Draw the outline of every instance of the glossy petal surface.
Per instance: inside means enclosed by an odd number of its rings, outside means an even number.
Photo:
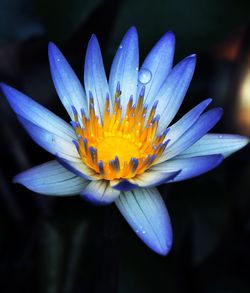
[[[158,92],[170,71],[171,71],[173,63],[174,52],[175,48],[175,38],[172,32],[167,32],[156,44],[152,49],[144,61],[140,69],[139,76],[138,90],[137,93],[139,95],[143,86],[145,86],[145,102],[149,104],[154,101],[156,96],[157,96]],[[149,74],[147,80],[144,80],[145,74]],[[140,73],[142,74],[142,78],[140,78]]]
[[[91,92],[93,96],[95,102],[97,115],[101,118],[103,118],[103,111],[107,95],[110,96],[109,89],[105,72],[101,53],[98,41],[95,35],[92,36],[89,42],[86,54],[85,61],[84,74],[84,78],[85,88],[87,96],[89,95],[89,92]]]
[[[172,244],[172,230],[170,221],[168,213],[165,205],[159,192],[154,188],[141,188],[133,191],[122,192],[119,198],[115,202],[118,208],[126,220],[141,240],[145,242],[151,249],[159,254],[166,255],[170,249]]]
[[[111,99],[114,100],[116,90],[118,82],[120,83],[121,95],[121,105],[123,109],[126,109],[127,103],[131,95],[135,98],[137,92],[138,74],[139,59],[138,44],[138,38],[136,29],[132,26],[125,35],[117,51],[112,64],[109,79],[109,83],[110,89]]]
[[[217,154],[221,154],[225,157],[227,157],[239,150],[245,146],[249,143],[249,139],[243,136],[230,134],[220,134],[210,133],[212,134],[207,134],[190,147],[180,154],[178,157],[183,158],[198,156]]]
[[[65,136],[66,137],[61,137],[53,133],[48,131],[45,129],[36,125],[29,121],[23,118],[18,116],[18,119],[34,141],[40,146],[49,152],[56,156],[60,156],[62,158],[72,161],[77,161],[79,160],[79,156],[72,141],[70,140]]]
[[[46,195],[57,196],[61,196],[76,195],[80,193],[84,188],[88,182],[72,173],[66,169],[55,160],[34,167],[15,176],[14,181],[15,183],[19,183],[23,185],[32,191]]]
[[[71,126],[59,117],[38,103],[22,93],[15,89],[7,85],[1,83],[1,87],[10,105],[15,113],[19,116],[46,130],[59,136],[64,137],[71,139],[75,138],[75,134]]]
[[[167,77],[158,94],[155,99],[159,101],[156,111],[161,117],[158,131],[160,132],[166,128],[170,123],[176,114],[180,107],[185,96],[193,75],[196,63],[196,59],[193,55],[186,58],[176,65],[172,70]]]
[[[109,181],[105,180],[100,180],[96,181],[91,181],[84,189],[81,193],[81,197],[82,196],[87,200],[92,202],[92,203],[104,205],[109,204],[116,200],[120,193],[120,191],[113,189],[110,185]]]
[[[222,155],[218,154],[218,155],[199,156],[190,158],[177,159],[177,157],[171,160],[168,160],[160,164],[153,166],[152,168],[155,172],[159,172],[163,171],[168,172],[173,172],[177,170],[181,169],[181,172],[180,172],[171,180],[165,182],[165,183],[174,182],[180,181],[192,178],[193,177],[198,176],[206,172],[207,172],[216,167],[221,163],[223,159]]]
[[[73,105],[79,113],[81,109],[87,110],[87,102],[85,93],[83,88],[78,78],[69,64],[61,52],[54,43],[50,43],[48,50],[50,65],[51,73],[54,84],[59,97],[64,106],[73,121],[74,115],[72,108]]]
[[[160,158],[158,162],[162,162],[166,160],[167,159],[168,160],[174,157],[184,151],[189,147],[192,145],[208,132],[219,120],[220,119],[223,112],[221,108],[216,108],[211,110],[210,110],[205,113],[201,115],[194,125],[190,128],[178,139],[170,146],[166,148],[166,149]]]

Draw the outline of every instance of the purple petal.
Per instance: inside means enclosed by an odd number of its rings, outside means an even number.
[[[136,29],[132,26],[125,35],[119,47],[115,56],[112,64],[109,78],[109,82],[111,98],[114,102],[115,94],[118,82],[120,83],[121,95],[121,103],[123,110],[126,109],[127,103],[131,95],[136,96],[138,79],[139,54],[138,49],[138,38]]]
[[[81,159],[75,160],[69,160],[59,156],[57,156],[57,159],[64,167],[78,176],[90,181],[95,180],[97,180],[101,178],[99,174],[98,174],[93,170],[83,163]]]
[[[151,73],[151,78],[146,84],[141,82],[139,78],[137,97],[141,91],[142,87],[145,86],[145,102],[150,103],[154,100],[158,93],[164,81],[171,70],[172,69],[173,61],[175,46],[175,38],[172,32],[167,32],[156,44],[152,49],[146,58],[141,67],[140,71],[147,70]],[[139,77],[141,76],[139,72]]]
[[[201,115],[194,125],[190,128],[178,139],[170,146],[166,148],[166,149],[160,158],[158,162],[159,163],[172,158],[184,151],[192,145],[208,132],[219,120],[221,117],[223,112],[221,108],[215,108]]]
[[[74,106],[76,110],[80,113],[81,109],[84,109],[85,112],[87,112],[87,102],[84,90],[78,78],[65,58],[61,52],[54,43],[49,43],[48,51],[49,57],[50,66],[52,78],[57,92],[60,99],[71,118],[71,120],[74,120],[74,113],[71,106]]]
[[[167,181],[172,180],[179,174],[181,170],[174,170],[174,172],[169,172],[164,170],[160,172],[149,169],[143,173],[133,178],[129,179],[130,182],[134,184],[136,184],[140,187],[154,187],[159,185]]]
[[[122,192],[119,198],[115,202],[118,208],[124,217],[131,227],[141,239],[145,244],[158,254],[165,255],[168,253],[172,245],[172,230],[170,221],[168,213],[165,205],[160,194],[156,188],[139,188],[133,191]]]
[[[109,181],[105,180],[98,180],[96,181],[91,181],[84,189],[81,193],[81,194],[84,198],[85,199],[92,202],[96,204],[109,204],[116,200],[120,193],[120,191],[113,189],[110,185]]]
[[[178,111],[186,94],[194,72],[196,61],[195,55],[191,55],[183,60],[175,66],[166,79],[159,92],[159,94],[154,98],[159,101],[156,111],[162,117],[164,117],[164,123],[160,123],[159,128],[159,132],[163,131],[170,123]]]
[[[7,99],[10,105],[16,114],[25,119],[36,125],[45,129],[50,132],[62,137],[66,137],[70,139],[75,138],[75,134],[71,126],[63,120],[53,113],[41,105],[22,93],[11,87],[2,83],[1,88]]]
[[[227,157],[245,146],[249,143],[249,138],[243,136],[230,134],[216,134],[210,133],[212,134],[207,134],[190,147],[180,154],[177,158],[185,158],[199,156],[217,154],[221,154],[225,157]]]
[[[92,92],[95,104],[95,109],[99,117],[103,117],[103,112],[107,94],[110,96],[109,89],[105,72],[101,53],[98,41],[95,35],[92,36],[89,42],[86,54],[84,72],[84,77],[85,89],[87,93]]]
[[[53,154],[72,161],[78,161],[79,159],[79,155],[72,141],[67,138],[66,136],[63,138],[55,134],[50,132],[43,128],[38,126],[27,120],[21,117],[17,116],[19,120],[31,137],[36,143],[47,151]]]
[[[33,191],[41,194],[55,196],[64,196],[80,194],[88,182],[88,181],[76,176],[71,172],[66,169],[55,160],[37,166],[30,169],[19,174],[15,177],[13,181],[21,184]]]
[[[171,160],[168,160],[160,164],[153,166],[154,167],[150,168],[156,172],[173,172],[181,169],[181,172],[171,180],[170,179],[167,183],[171,182],[175,182],[184,180],[189,179],[193,177],[198,176],[209,171],[214,168],[218,166],[222,161],[224,157],[222,155],[218,154],[219,155],[214,155],[195,157],[190,158],[180,159],[175,158]]]
[[[193,125],[198,119],[202,113],[211,102],[213,100],[209,99],[206,99],[192,109],[179,120],[168,128],[169,130],[167,134],[167,139],[169,139],[170,140],[168,146],[168,147],[171,145],[185,133],[189,128],[193,126]],[[163,119],[164,121],[164,116]]]

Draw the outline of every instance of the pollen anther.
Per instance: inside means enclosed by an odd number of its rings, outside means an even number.
[[[133,106],[133,95],[129,98],[126,109],[122,109],[121,104],[122,93],[119,82],[117,85],[112,111],[110,111],[110,100],[109,95],[107,95],[103,112],[103,120],[101,121],[96,115],[93,94],[89,92],[89,118],[81,108],[80,116],[73,106],[72,109],[74,115],[74,119],[71,123],[77,135],[78,141],[73,141],[83,162],[98,173],[105,179],[110,180],[122,178],[131,178],[144,172],[157,160],[167,146],[168,141],[164,142],[167,131],[157,135],[157,129],[160,117],[158,114],[155,117],[157,102],[154,103],[147,117],[148,106],[144,102],[145,87],[143,87],[139,95],[137,102]]]

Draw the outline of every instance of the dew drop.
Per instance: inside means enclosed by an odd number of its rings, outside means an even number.
[[[120,44],[119,49],[122,49],[124,47],[121,45]]]
[[[150,70],[143,68],[142,68],[139,73],[139,80],[142,84],[146,84],[149,83],[152,77],[152,74]]]
[[[59,63],[60,59],[59,58],[56,59]]]
[[[140,68],[136,67],[136,71],[140,70],[138,69]]]
[[[135,231],[138,235],[140,233],[144,235],[147,233],[145,229],[144,231],[144,228],[141,226],[139,226]]]
[[[223,135],[219,135],[219,138],[222,139],[223,137]]]

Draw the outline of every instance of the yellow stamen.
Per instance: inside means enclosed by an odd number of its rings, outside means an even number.
[[[144,103],[144,88],[138,99],[137,103],[133,106],[133,97],[130,98],[125,111],[121,108],[121,103],[122,93],[118,84],[115,95],[115,99],[112,112],[110,110],[110,101],[108,96],[106,99],[103,116],[103,121],[99,120],[95,113],[94,100],[91,94],[89,101],[89,118],[82,112],[80,117],[73,107],[75,121],[72,123],[78,138],[78,142],[74,142],[81,158],[83,162],[98,173],[105,179],[110,180],[122,178],[131,178],[146,171],[159,157],[165,149],[167,143],[163,143],[167,132],[160,135],[156,135],[158,126],[159,116],[155,115],[157,102],[153,105],[147,119],[147,107]],[[81,124],[78,122],[81,116]]]

